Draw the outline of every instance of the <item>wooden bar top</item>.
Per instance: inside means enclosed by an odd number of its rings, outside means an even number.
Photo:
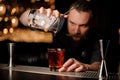
[[[50,70],[48,67],[44,67],[30,66],[17,65],[13,67],[12,68],[12,71],[26,73],[30,74],[29,73],[41,75],[42,74],[43,75],[56,76],[60,76],[69,77],[76,78],[79,79],[77,78],[82,79],[87,79],[98,80],[98,72],[94,71],[79,72],[64,72],[50,71]],[[109,73],[109,75],[108,79],[113,80],[111,79],[118,80],[118,74],[115,74]],[[10,69],[7,64],[2,64],[1,66],[0,64],[0,69],[4,70],[8,70],[11,69],[11,67]]]

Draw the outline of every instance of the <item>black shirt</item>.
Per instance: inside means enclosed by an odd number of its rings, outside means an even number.
[[[96,33],[92,32],[95,30],[93,29],[94,30],[90,30],[89,34],[86,38],[82,40],[78,43],[77,44],[74,40],[70,39],[72,38],[66,35],[67,34],[67,30],[66,25],[64,25],[61,31],[59,33],[58,32],[54,38],[54,43],[53,43],[54,45],[52,46],[57,47],[64,48],[65,50],[65,61],[69,59],[69,58],[73,58],[77,59],[77,60],[82,62],[85,63],[89,63],[87,64],[98,61],[99,63],[101,60],[100,49],[98,37],[97,39],[96,35],[92,35]]]

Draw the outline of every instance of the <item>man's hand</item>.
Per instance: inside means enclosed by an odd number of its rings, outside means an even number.
[[[70,72],[70,71],[74,72],[87,71],[89,69],[89,65],[87,64],[82,63],[78,61],[73,58],[70,58],[70,59],[66,61],[62,67],[57,71],[62,72],[66,72],[66,71]]]
[[[41,7],[39,9],[40,13],[46,13],[47,15],[47,17],[53,16],[53,15],[58,18],[59,16],[60,18],[60,12],[57,10],[52,10],[51,8],[47,8]]]
[[[61,72],[66,72],[66,71],[70,72],[74,72],[87,71],[98,71],[100,67],[100,64],[102,63],[95,61],[97,62],[94,62],[90,64],[88,64],[82,63],[73,58],[69,58],[71,59],[68,59],[58,71]]]
[[[47,8],[41,7],[39,9],[40,13],[42,13],[46,12],[48,17],[51,17],[49,16],[53,15],[57,18],[61,17],[61,16],[65,18],[69,17],[68,16],[66,13],[70,12],[68,11],[64,14],[61,13],[57,10],[52,10],[51,8]]]

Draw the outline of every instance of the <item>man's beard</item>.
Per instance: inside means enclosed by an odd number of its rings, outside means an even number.
[[[84,39],[85,37],[85,35],[82,35],[78,33],[79,34],[68,34],[66,35],[70,37],[76,42],[78,42]]]

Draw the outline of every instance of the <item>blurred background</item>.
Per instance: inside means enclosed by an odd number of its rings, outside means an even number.
[[[107,66],[109,71],[115,71],[115,73],[118,69],[119,61],[120,57],[119,52],[120,54],[120,13],[118,9],[120,7],[118,2],[114,0],[88,0],[91,1],[93,3],[96,15],[96,21],[95,26],[97,26],[99,37],[105,40],[110,40],[110,43],[106,57]],[[66,12],[71,4],[77,0],[0,0],[0,38],[3,34],[5,35],[14,31],[14,28],[21,27],[25,27],[19,22],[19,18],[20,16],[25,10],[30,9],[36,9],[41,7],[42,6],[48,8],[57,9],[62,13]],[[14,46],[14,64],[30,65],[37,66],[47,66],[46,63],[47,63],[45,51],[46,44],[42,43],[15,43]],[[9,52],[8,45],[9,41],[0,40],[0,63],[8,63],[9,59]]]

